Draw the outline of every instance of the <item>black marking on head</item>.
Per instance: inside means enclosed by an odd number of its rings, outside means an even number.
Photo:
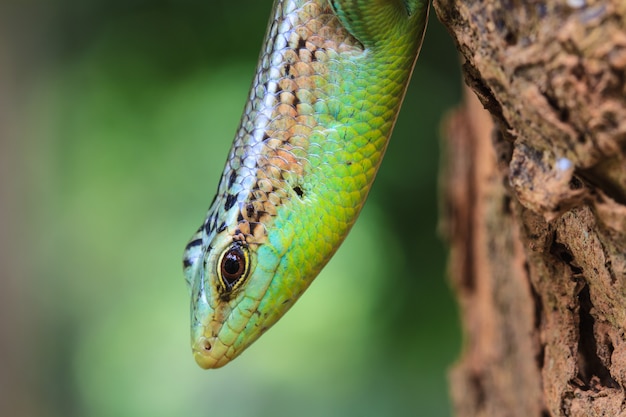
[[[235,203],[236,201],[236,195],[230,194],[228,194],[224,207],[225,210],[227,211],[231,209]]]
[[[239,212],[237,218],[237,222],[242,222],[244,220],[243,216],[241,212]]]
[[[208,219],[204,225],[205,230],[206,234],[211,234],[211,233],[213,229],[211,226],[211,219]]]
[[[254,205],[250,203],[246,205],[246,213],[248,218],[252,218],[254,214],[255,210],[254,209]]]
[[[193,247],[198,246],[202,244],[202,239],[195,239],[187,244],[186,249],[189,249]]]
[[[306,49],[306,42],[303,38],[299,37],[298,40],[298,44],[295,50]]]
[[[211,230],[215,230],[217,229],[218,213],[216,212],[215,211],[211,217]]]
[[[190,260],[186,258],[184,258],[183,261],[183,268],[186,269],[190,267],[191,267],[192,264]]]
[[[298,196],[299,197],[303,197],[304,193],[304,192],[300,186],[296,186],[292,188]]]
[[[217,230],[217,233],[221,233],[225,230],[226,230],[227,227],[225,222],[223,222],[219,227]]]
[[[230,190],[236,181],[237,175],[236,171],[232,170],[230,174],[228,183],[228,187]]]
[[[289,64],[285,64],[283,68],[284,70],[284,75],[286,76],[290,76],[291,65]]]

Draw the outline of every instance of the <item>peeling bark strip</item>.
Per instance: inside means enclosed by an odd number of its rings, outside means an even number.
[[[451,245],[450,274],[460,303],[465,334],[465,351],[449,377],[457,416],[520,416],[527,417],[568,416],[626,416],[626,0],[561,0],[557,1],[487,0],[435,0],[435,8],[440,20],[447,26],[465,60],[465,80],[492,117],[486,116],[469,91],[465,105],[447,120],[447,166],[444,173],[447,212],[444,221]]]

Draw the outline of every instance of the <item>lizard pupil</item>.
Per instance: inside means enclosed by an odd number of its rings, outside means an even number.
[[[245,271],[245,262],[243,254],[239,248],[231,248],[224,256],[222,261],[221,270],[223,278],[229,286],[232,286],[241,278]]]

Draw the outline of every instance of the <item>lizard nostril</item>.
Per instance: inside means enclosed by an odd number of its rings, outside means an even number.
[[[212,349],[212,346],[208,339],[204,339],[201,343],[201,347],[206,351],[208,352],[209,351]]]
[[[225,360],[224,356],[219,354],[220,348],[220,344],[218,340],[213,341],[213,339],[204,337],[200,337],[193,343],[193,352],[195,360],[201,368],[206,369],[216,368],[224,365],[229,360]]]
[[[193,350],[199,354],[204,356],[205,355],[206,355],[211,351],[212,347],[210,340],[204,337],[202,337],[198,339],[194,345]]]

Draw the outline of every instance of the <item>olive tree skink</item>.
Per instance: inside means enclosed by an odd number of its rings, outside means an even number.
[[[183,260],[186,279],[191,291],[192,348],[196,360],[202,368],[218,368],[232,360],[269,328],[293,305],[342,243],[361,210],[380,164],[401,105],[423,37],[429,6],[426,0],[275,0],[264,44],[240,126],[229,154],[216,195],[201,226],[187,245]]]

